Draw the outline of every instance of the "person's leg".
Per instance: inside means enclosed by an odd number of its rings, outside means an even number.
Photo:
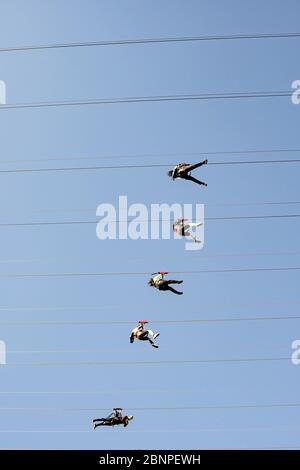
[[[190,222],[188,223],[190,228],[202,226],[203,224],[203,222],[198,222],[200,223],[196,222]]]
[[[201,181],[197,179],[190,175],[187,174],[181,177],[184,179],[189,180],[195,183],[200,185],[207,186],[207,183]]]
[[[182,295],[184,293],[179,291],[178,291],[173,288],[174,287],[168,286],[168,290],[169,290],[174,293],[178,295]]]
[[[140,334],[138,339],[144,341],[144,340],[148,340],[148,330],[146,330]]]
[[[196,238],[192,233],[188,232],[187,231],[186,236],[189,236],[193,239],[195,243],[201,243],[201,241]]]
[[[167,282],[169,287],[169,284],[182,284],[183,282],[182,280],[178,281],[179,280],[168,280]]]
[[[152,347],[157,348],[159,347],[154,343],[154,341],[152,339],[148,338],[148,342],[150,343]]]
[[[151,330],[148,330],[148,338],[147,338],[152,347],[157,348],[159,347],[154,343],[154,339],[160,335],[158,334],[153,334],[155,333]]]
[[[148,336],[152,341],[156,339],[160,334],[159,333],[155,333],[151,330],[149,328],[148,332]]]
[[[104,423],[102,419],[94,419],[93,421],[94,425],[94,429],[95,429],[100,426],[104,424]]]
[[[208,163],[208,160],[205,160],[199,163],[189,165],[185,170],[187,172],[193,171],[194,170]]]

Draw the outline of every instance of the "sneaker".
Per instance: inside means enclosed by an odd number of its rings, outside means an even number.
[[[208,159],[204,160],[203,164],[208,164],[208,160],[206,160]]]
[[[152,347],[157,348],[159,348],[159,346],[154,344],[152,344]]]

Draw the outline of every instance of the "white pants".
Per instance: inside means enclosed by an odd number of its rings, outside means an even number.
[[[148,336],[153,342],[153,340],[154,332],[152,330],[148,329],[147,328]]]

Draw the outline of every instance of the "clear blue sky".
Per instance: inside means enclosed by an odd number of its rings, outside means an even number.
[[[299,446],[299,408],[134,412],[135,419],[127,429],[91,431],[91,419],[105,415],[92,409],[148,407],[291,403],[299,401],[299,367],[286,363],[262,363],[191,365],[1,367],[0,392],[67,392],[46,394],[0,394],[1,448],[126,448],[209,448]],[[1,169],[107,164],[109,159],[92,160],[88,157],[123,155],[223,151],[250,149],[299,148],[300,106],[292,105],[289,98],[133,104],[85,107],[0,110]],[[7,103],[171,94],[290,90],[292,80],[299,79],[299,39],[236,41],[106,47],[6,53],[0,54],[0,79],[7,83]],[[299,311],[299,281],[297,271],[230,274],[204,274],[184,276],[184,295],[179,297],[147,288],[147,276],[89,278],[1,279],[0,321],[39,321],[122,320],[135,322],[141,318],[164,320],[238,317],[268,315],[296,315]],[[0,228],[0,273],[76,272],[184,270],[263,267],[299,266],[300,256],[284,254],[299,251],[299,219],[215,222],[205,225],[205,248],[199,253],[186,252],[179,241],[98,241],[93,225]],[[278,1],[155,0],[97,1],[14,1],[0,1],[1,15],[0,46],[154,37],[299,31],[299,1]],[[209,188],[170,182],[164,169],[147,169],[0,175],[2,196],[0,200],[1,223],[47,220],[92,220],[99,202],[116,202],[119,195],[128,195],[129,202],[167,202],[238,203],[299,200],[299,166],[287,165],[208,167],[202,171]],[[299,321],[273,321],[199,324],[150,325],[161,333],[159,351],[142,344],[129,345],[130,325],[117,326],[112,330],[105,326],[1,326],[0,339],[7,343],[8,363],[75,361],[135,361],[262,357],[290,357],[292,340],[299,339]],[[206,206],[206,216],[298,213],[298,206]],[[157,162],[175,164],[174,158],[112,159],[113,164]],[[76,350],[99,349],[99,353],[17,353],[12,351]],[[216,256],[225,253],[277,253],[277,256]],[[82,157],[86,160],[46,161],[57,157]],[[10,410],[6,408],[47,408],[51,411]],[[58,411],[67,408],[91,408],[87,411]],[[216,159],[247,158],[228,155]]]

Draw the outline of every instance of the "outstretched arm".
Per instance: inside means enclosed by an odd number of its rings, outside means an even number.
[[[130,338],[130,343],[133,343],[134,341],[134,335],[132,332]]]

